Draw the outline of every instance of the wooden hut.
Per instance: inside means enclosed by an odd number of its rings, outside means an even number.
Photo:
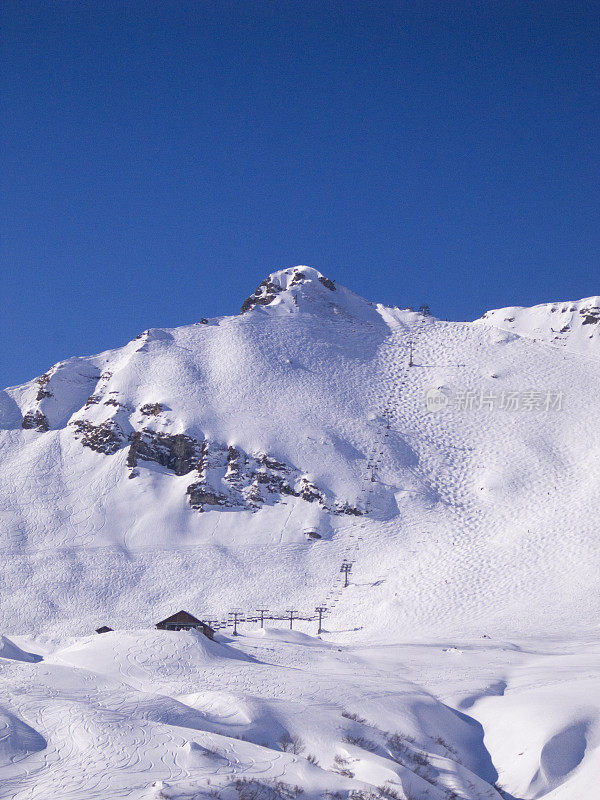
[[[182,610],[156,624],[156,628],[162,630],[170,630],[174,631],[183,630],[196,630],[202,633],[210,639],[213,639],[215,631],[206,623],[199,620],[186,611]]]

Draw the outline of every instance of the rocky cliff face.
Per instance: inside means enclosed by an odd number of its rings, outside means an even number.
[[[190,509],[198,512],[219,508],[257,510],[266,505],[273,505],[288,497],[297,498],[330,513],[360,515],[363,510],[317,485],[298,467],[261,451],[248,452],[239,446],[185,432],[171,432],[173,421],[170,406],[155,400],[142,403],[137,407],[123,397],[121,391],[113,388],[113,370],[98,371],[86,364],[84,387],[93,386],[93,390],[71,416],[65,428],[79,445],[105,457],[111,457],[125,450],[129,479],[140,477],[141,471],[155,465],[178,477],[191,476],[185,492]],[[34,391],[30,409],[23,414],[22,428],[44,434],[53,430],[50,420],[43,410],[49,402],[55,403],[64,398],[70,364],[66,362],[54,367],[33,382]],[[162,331],[145,331],[133,341],[132,353],[147,352],[148,346],[155,342],[169,341]],[[277,294],[287,291],[274,281],[266,280],[257,290],[255,300],[257,305],[268,304]],[[294,272],[288,282],[291,287],[300,286],[307,278],[303,273]],[[330,291],[336,290],[332,283],[324,279],[320,283]],[[246,310],[250,310],[251,304],[246,302]],[[58,391],[52,391],[56,382]],[[81,373],[81,363],[76,367]]]
[[[362,511],[319,488],[297,468],[263,453],[249,454],[240,448],[206,439],[200,440],[186,434],[167,434],[144,428],[128,433],[113,419],[95,425],[85,420],[79,419],[72,422],[73,434],[82,446],[110,457],[126,447],[130,479],[138,477],[141,470],[153,463],[180,477],[192,473],[193,482],[187,486],[186,495],[192,509],[203,511],[206,506],[256,510],[264,504],[278,503],[284,496],[292,496],[317,505],[331,513],[360,515]],[[32,419],[30,426],[40,431],[47,430],[42,421]],[[159,408],[161,404],[152,404],[153,409]],[[161,412],[153,411],[153,417]]]

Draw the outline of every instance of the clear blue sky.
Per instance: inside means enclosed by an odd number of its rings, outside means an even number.
[[[121,345],[149,326],[176,326],[207,316],[234,313],[260,280],[275,269],[305,262],[369,298],[403,306],[425,303],[441,318],[473,319],[490,307],[577,298],[599,293],[599,4],[595,2],[401,2],[302,0],[179,1],[126,0],[2,0],[1,87],[2,208],[0,302],[1,335],[0,386],[37,376],[57,360]]]

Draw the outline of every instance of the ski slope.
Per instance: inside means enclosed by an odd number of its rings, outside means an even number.
[[[98,622],[139,625],[182,606],[217,619],[233,607],[296,607],[308,614],[332,592],[341,559],[353,557],[362,582],[337,612],[348,620],[376,605],[379,621],[365,613],[367,629],[395,630],[403,636],[430,631],[521,633],[594,628],[600,607],[596,586],[600,556],[595,526],[600,433],[590,422],[598,416],[598,354],[565,349],[497,328],[490,320],[458,324],[371,304],[342,287],[328,288],[314,269],[298,268],[271,275],[266,284],[277,288],[269,305],[256,305],[241,315],[171,330],[153,329],[119,350],[60,363],[42,379],[2,393],[0,484],[0,538],[7,594],[1,617],[8,633],[33,625],[38,629],[86,633]],[[208,450],[207,485],[231,505],[191,509],[186,490],[199,477],[197,469],[181,475],[154,461],[139,460],[135,470],[127,466],[130,437],[141,428],[159,435],[186,435]],[[320,491],[323,502],[266,490],[259,503],[245,498],[271,476],[250,471],[241,490],[226,488],[224,452],[232,445],[250,462],[262,453],[287,467],[289,481],[308,481]],[[107,424],[118,426],[122,436],[110,454],[82,445],[78,423],[97,431]],[[561,400],[561,408],[501,410],[502,393],[525,395],[529,390]],[[424,398],[432,387],[450,397],[447,408],[428,413]],[[49,423],[47,431],[21,428],[24,415],[40,412]],[[148,404],[159,404],[162,412],[150,417],[139,411]],[[362,516],[336,512],[336,504],[358,508]],[[318,530],[321,540],[307,541],[306,530]],[[472,407],[458,407],[466,392]],[[415,363],[408,367],[411,339]]]
[[[500,309],[474,322],[445,322],[407,309],[383,307],[359,297],[306,266],[272,273],[243,304],[243,313],[173,329],[152,328],[119,349],[63,361],[35,380],[0,393],[0,548],[3,563],[0,617],[4,739],[3,797],[197,797],[216,781],[225,800],[253,789],[230,785],[239,776],[298,783],[309,797],[332,792],[375,791],[389,781],[410,798],[585,798],[598,766],[598,641],[600,552],[596,508],[600,476],[598,297],[525,309]],[[153,631],[153,623],[182,607],[201,618],[225,622],[231,609],[252,615],[258,607],[313,618],[315,606],[327,606],[326,633],[316,640],[314,621],[298,623],[306,637],[272,629],[261,638],[254,622],[242,625],[243,638],[208,644],[193,635]],[[277,737],[286,732],[309,741],[319,764],[281,750]],[[352,761],[352,779],[335,770],[335,757]],[[342,588],[342,561],[352,562],[350,587]],[[347,735],[373,743],[374,751],[343,741]],[[404,742],[402,752],[389,751],[396,732]],[[116,631],[99,637],[92,630],[105,623]],[[339,715],[350,706],[365,724]]]
[[[594,798],[599,760],[600,707],[599,642],[517,642],[489,640],[340,647],[326,633],[322,639],[292,630],[243,628],[237,641],[220,636],[214,643],[195,633],[132,629],[56,643],[30,642],[44,654],[41,661],[1,658],[0,703],[3,731],[0,741],[0,797],[18,800],[48,798],[176,798],[188,800],[218,796],[224,798],[296,796],[297,786],[307,798],[323,798],[339,792],[341,797],[480,800]]]

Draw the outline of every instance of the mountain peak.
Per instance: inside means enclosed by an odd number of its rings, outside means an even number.
[[[266,279],[261,282],[253,294],[244,301],[240,313],[244,313],[259,305],[265,306],[275,304],[276,299],[281,303],[284,299],[281,295],[286,294],[289,301],[297,306],[298,294],[313,299],[325,292],[336,292],[336,287],[333,281],[323,275],[316,269],[306,266],[298,266],[277,271],[270,274]]]
[[[331,291],[335,291],[335,287],[334,282],[326,277],[316,269],[305,265],[300,265],[294,267],[274,272],[269,275],[267,280],[278,286],[283,290],[289,289],[304,284],[313,284],[318,282]]]

